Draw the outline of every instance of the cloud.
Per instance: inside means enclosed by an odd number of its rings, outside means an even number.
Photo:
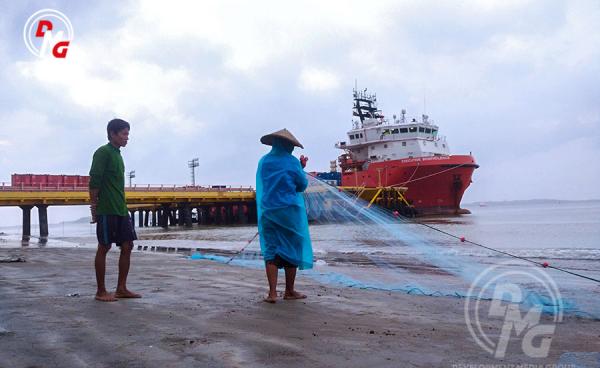
[[[191,88],[192,82],[188,72],[184,69],[169,69],[124,55],[120,58],[109,54],[107,60],[102,58],[103,53],[97,52],[108,45],[108,39],[106,45],[87,49],[83,46],[71,50],[68,58],[64,60],[50,59],[40,59],[17,63],[17,69],[27,80],[35,80],[50,94],[64,97],[66,103],[72,102],[91,111],[107,111],[116,116],[125,116],[132,119],[145,115],[153,115],[159,121],[169,120],[176,129],[188,130],[189,121],[178,109],[178,97]]]
[[[5,87],[0,96],[0,175],[24,171],[86,174],[93,149],[105,142],[105,123],[116,115],[132,122],[131,144],[123,151],[127,170],[136,169],[138,183],[188,183],[187,159],[201,158],[198,181],[205,184],[253,184],[257,160],[268,149],[257,142],[260,135],[286,126],[305,144],[311,170],[325,170],[340,152],[332,147],[350,129],[352,88],[356,78],[360,87],[375,92],[386,117],[406,108],[410,117],[426,112],[439,124],[454,153],[473,153],[481,165],[464,200],[483,200],[564,196],[557,172],[570,173],[570,183],[586,189],[567,192],[573,196],[600,197],[600,190],[588,184],[600,180],[597,170],[587,170],[585,174],[572,169],[567,158],[574,151],[579,156],[597,158],[600,135],[600,33],[591,31],[600,23],[600,5],[596,2],[495,1],[433,2],[376,1],[368,6],[359,1],[311,1],[296,3],[273,1],[174,2],[142,1],[85,4],[57,1],[56,6],[70,17],[77,35],[66,60],[38,60],[26,52],[21,38],[22,22],[37,9],[26,3],[14,3],[0,18],[1,41],[0,48],[1,81]],[[523,163],[539,172],[534,178]]]
[[[299,78],[299,82],[300,88],[308,92],[321,92],[333,90],[338,88],[340,84],[338,77],[333,73],[324,70],[320,70],[315,68],[305,68],[301,73]]]
[[[186,38],[192,42],[202,42],[222,48],[226,54],[225,63],[227,67],[251,74],[262,68],[284,61],[291,56],[301,56],[311,44],[319,43],[319,36],[335,35],[347,32],[376,32],[380,21],[384,17],[386,10],[393,6],[394,2],[388,1],[379,1],[366,7],[360,1],[344,1],[340,0],[324,2],[313,0],[300,3],[282,3],[278,1],[271,0],[257,2],[235,1],[227,1],[215,3],[180,1],[173,1],[168,8],[160,1],[140,1],[135,20],[136,26],[142,26],[168,38]]]
[[[2,166],[0,166],[1,177],[0,181],[7,181],[11,172],[27,170],[36,171],[44,171],[46,166],[51,166],[58,162],[69,162],[69,147],[62,144],[68,128],[60,125],[53,125],[46,114],[35,111],[24,109],[1,113],[0,120],[3,124],[0,133],[0,154],[2,158]],[[23,155],[24,152],[30,152],[29,154]]]
[[[575,199],[583,200],[593,198],[600,198],[596,183],[600,175],[600,166],[592,164],[600,160],[600,140],[596,137],[582,137],[547,147],[547,149],[531,155],[516,158],[498,159],[476,170],[474,177],[474,183],[470,189],[469,197],[476,198],[490,198],[498,200],[527,199],[540,198]]]

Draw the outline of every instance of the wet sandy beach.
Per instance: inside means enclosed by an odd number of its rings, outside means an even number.
[[[299,275],[298,288],[310,297],[302,301],[282,301],[272,306],[261,301],[267,289],[263,270],[225,265],[205,260],[191,261],[182,256],[135,252],[128,286],[144,295],[142,299],[103,303],[94,301],[95,283],[92,264],[94,253],[91,249],[37,248],[0,249],[0,257],[19,256],[27,262],[0,263],[0,367],[264,367],[317,367],[450,367],[459,364],[550,364],[562,361],[572,352],[600,352],[600,322],[568,316],[557,326],[548,358],[533,359],[524,355],[516,338],[509,343],[508,352],[504,359],[497,359],[480,348],[469,334],[464,318],[464,301],[456,298],[422,296],[330,286]],[[108,253],[107,285],[116,285],[117,251]],[[501,320],[482,320],[482,326],[492,336],[500,333]]]

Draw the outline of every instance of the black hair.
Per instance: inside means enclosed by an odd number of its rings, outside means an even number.
[[[130,129],[130,125],[128,122],[121,119],[114,119],[110,121],[109,122],[107,126],[107,135],[110,142],[111,135],[111,131],[114,134],[118,134],[121,130],[126,129]]]

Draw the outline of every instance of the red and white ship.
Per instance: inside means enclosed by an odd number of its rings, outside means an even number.
[[[405,197],[420,215],[469,213],[459,207],[465,191],[470,184],[473,171],[479,167],[472,155],[451,155],[446,138],[438,134],[439,129],[427,115],[422,115],[421,122],[414,118],[408,119],[404,109],[399,119],[394,115],[392,121],[388,121],[377,107],[376,95],[354,89],[353,128],[347,133],[348,140],[336,143],[335,147],[346,151],[338,159],[341,169],[341,185],[351,187],[408,187]]]

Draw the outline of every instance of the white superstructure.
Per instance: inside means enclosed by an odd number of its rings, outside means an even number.
[[[349,153],[354,161],[376,162],[417,157],[440,156],[446,156],[450,154],[449,148],[445,138],[438,135],[438,126],[428,119],[428,115],[423,115],[420,122],[413,118],[411,121],[406,121],[406,112],[402,109],[402,116],[398,120],[394,114],[393,121],[387,120],[377,108],[376,95],[367,94],[366,90],[361,92],[354,90],[353,129],[347,132],[348,140],[336,143],[335,147],[344,150]]]

